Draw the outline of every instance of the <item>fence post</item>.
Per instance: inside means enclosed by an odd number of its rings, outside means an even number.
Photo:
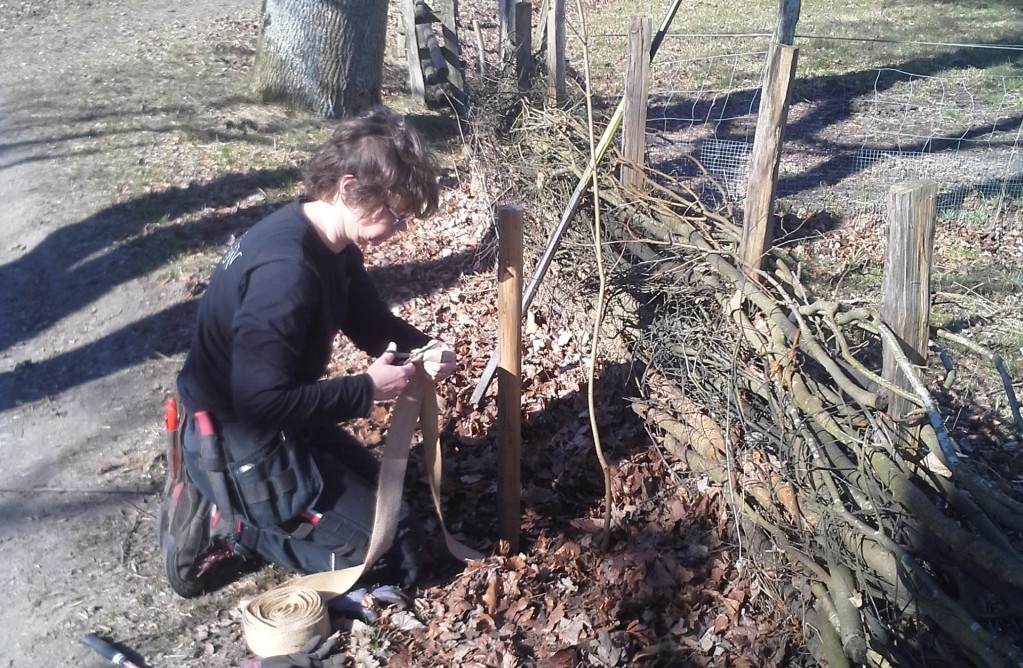
[[[508,542],[512,553],[518,552],[521,517],[520,447],[521,441],[521,326],[523,218],[523,207],[516,205],[509,205],[498,208],[499,251],[498,260],[498,323],[499,335],[498,346],[499,364],[497,372],[498,386],[498,402],[497,425],[499,463],[498,488],[501,538]]]
[[[566,95],[565,62],[565,0],[549,0],[546,17],[541,16],[541,20],[545,20],[547,41],[548,100],[556,106],[560,106],[564,103]]]
[[[798,48],[777,43],[772,45],[762,90],[749,173],[744,220],[740,250],[740,257],[746,271],[751,273],[762,266],[764,255],[773,242],[772,216],[775,194],[775,189],[788,110],[790,93],[796,69]]]
[[[518,87],[520,92],[527,92],[531,87],[532,57],[532,4],[527,0],[521,0],[515,4],[515,29],[516,41],[515,62]]]
[[[919,179],[895,185],[890,189],[888,220],[888,244],[882,283],[881,319],[893,332],[910,362],[915,365],[924,365],[929,329],[930,285],[936,218],[937,183]],[[884,378],[905,389],[911,389],[908,380],[895,362],[891,349],[884,347],[882,373]],[[889,392],[889,414],[896,419],[903,416],[915,407],[912,403]]]
[[[544,48],[547,42],[547,21],[546,17],[551,9],[551,0],[542,0],[540,6],[538,14],[539,19],[538,23],[534,28],[532,38],[534,49],[538,51]]]
[[[487,71],[484,45],[480,25],[478,19],[473,19],[473,28],[476,40],[478,61],[477,68],[477,72],[481,75],[486,75]]]
[[[500,27],[498,39],[498,56],[501,63],[507,63],[513,58],[513,52],[507,47],[511,45],[515,32],[516,0],[498,0],[498,22]]]
[[[774,37],[777,43],[791,46],[794,42],[796,24],[797,24],[801,8],[801,0],[779,0],[779,12],[778,21]]]
[[[624,162],[621,172],[622,185],[626,188],[642,189],[644,181],[644,172],[647,111],[650,65],[650,51],[652,36],[652,20],[648,17],[633,16],[630,20],[628,32],[628,49],[626,65],[622,146],[622,151]]]
[[[417,36],[417,29],[415,17],[415,5],[414,0],[401,0],[401,9],[405,32],[405,48],[408,64],[411,93],[414,98],[421,103],[425,103],[426,95],[426,87],[419,55],[419,46]]]

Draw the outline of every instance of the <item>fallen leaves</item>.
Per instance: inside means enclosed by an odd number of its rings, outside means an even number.
[[[629,364],[603,363],[597,387],[598,423],[614,465],[613,541],[608,552],[601,551],[603,486],[589,428],[583,360],[588,354],[588,336],[567,307],[551,298],[535,302],[527,316],[523,340],[522,552],[510,554],[497,535],[496,387],[492,386],[477,407],[468,401],[496,342],[496,281],[492,265],[479,261],[493,254],[477,245],[488,236],[489,217],[464,192],[448,191],[438,221],[417,225],[385,246],[367,251],[367,262],[380,289],[398,314],[429,334],[446,339],[458,353],[458,369],[439,387],[444,467],[442,495],[449,528],[491,557],[462,567],[443,558],[435,521],[424,518],[436,547],[413,611],[386,611],[372,628],[352,627],[350,657],[356,666],[596,666],[659,665],[725,666],[764,665],[763,657],[783,656],[789,665],[799,665],[790,619],[779,599],[761,607],[763,583],[749,582],[737,566],[722,497],[714,487],[691,496],[679,482],[680,470],[664,460],[648,440],[643,419],[623,399]],[[377,406],[369,417],[350,426],[371,447],[383,441],[390,406]],[[335,373],[359,373],[370,361],[345,342],[338,342],[332,363]],[[692,424],[714,453],[724,453],[726,437],[708,418],[694,411]],[[414,509],[431,507],[426,486],[410,479],[407,493]],[[449,225],[456,211],[460,227]],[[415,478],[417,451],[410,467]]]

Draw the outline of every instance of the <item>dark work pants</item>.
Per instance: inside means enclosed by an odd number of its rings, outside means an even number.
[[[264,560],[301,574],[341,569],[363,563],[369,543],[374,515],[379,465],[374,455],[349,432],[337,425],[296,432],[297,447],[309,447],[323,481],[323,488],[312,509],[321,519],[314,525],[299,517],[277,528],[261,529],[243,523],[238,541],[243,548]],[[362,579],[366,583],[411,586],[418,572],[418,554],[422,540],[422,529],[403,499],[395,543]],[[190,461],[189,451],[196,451],[198,435],[194,420],[189,417],[185,422],[183,437],[186,464]],[[214,498],[202,475],[195,475],[191,463],[188,468],[201,492],[209,499]]]

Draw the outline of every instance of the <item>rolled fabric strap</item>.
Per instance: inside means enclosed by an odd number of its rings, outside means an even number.
[[[437,400],[433,380],[423,368],[423,361],[429,359],[438,361],[442,351],[430,345],[410,353],[409,361],[416,365],[416,370],[404,392],[396,400],[383,451],[371,537],[364,563],[350,568],[301,576],[262,594],[241,606],[244,636],[251,651],[258,656],[264,657],[297,652],[312,635],[320,633],[323,638],[330,634],[329,618],[326,612],[326,602],[348,591],[392,544],[397,527],[407,460],[417,422],[423,434],[423,444],[435,508],[448,549],[455,558],[465,561],[481,559],[482,555],[454,539],[446,529],[440,502],[441,470]],[[322,617],[307,616],[305,601],[319,600]],[[292,603],[293,596],[300,597]]]
[[[298,650],[315,634],[324,639],[331,634],[331,627],[325,604],[319,593],[306,587],[282,585],[259,596],[242,605],[243,630],[245,639],[251,651],[258,656],[265,657],[289,654]]]

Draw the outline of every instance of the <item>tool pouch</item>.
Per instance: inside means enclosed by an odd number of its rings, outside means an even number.
[[[276,527],[298,516],[313,505],[323,488],[323,480],[308,448],[301,446],[288,431],[259,430],[235,423],[222,426],[220,437],[228,460],[227,472],[238,501],[235,507],[241,516],[251,524],[259,528]]]

